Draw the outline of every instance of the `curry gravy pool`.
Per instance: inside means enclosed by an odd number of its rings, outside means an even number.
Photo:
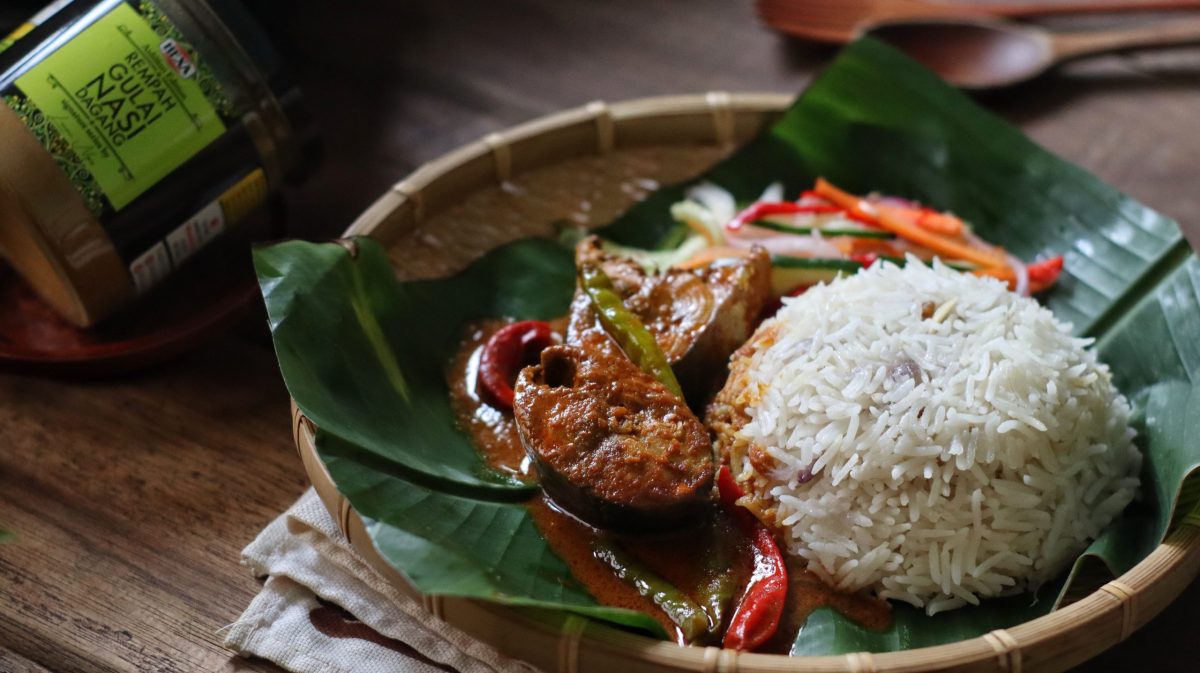
[[[455,418],[491,467],[526,480],[534,480],[533,466],[521,443],[512,414],[488,405],[475,390],[481,349],[494,333],[509,323],[492,318],[471,324],[446,371]],[[685,530],[654,536],[618,536],[620,545],[669,582],[690,594],[708,579],[714,553],[725,558],[734,571],[734,586],[743,586],[752,569],[749,539],[714,508],[710,516]],[[659,622],[674,641],[683,643],[682,633],[660,608],[614,574],[610,566],[594,557],[593,546],[602,533],[556,507],[554,503],[540,493],[526,503],[538,530],[571,570],[573,576],[602,604],[644,612]],[[789,582],[787,604],[779,632],[761,651],[787,654],[798,630],[812,611],[828,605],[866,628],[883,630],[890,626],[891,612],[886,601],[836,591],[800,567],[789,565]],[[551,322],[558,333],[565,330],[566,318]]]

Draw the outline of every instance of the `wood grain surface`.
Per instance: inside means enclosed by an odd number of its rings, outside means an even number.
[[[235,620],[259,586],[238,563],[238,551],[307,485],[291,442],[286,397],[259,314],[229,334],[171,364],[114,379],[85,382],[0,374],[0,525],[18,533],[15,542],[0,547],[0,672],[219,671],[277,671],[269,664],[232,659],[220,645],[219,628]],[[355,2],[261,0],[247,4],[266,26],[306,90],[326,141],[326,162],[308,183],[291,194],[293,232],[308,237],[333,237],[382,191],[422,162],[484,134],[544,113],[594,100],[719,89],[798,91],[834,51],[784,40],[762,29],[743,0],[620,0],[573,2],[567,0]],[[1166,53],[1110,56],[1075,63],[1039,81],[980,99],[1043,144],[1183,223],[1193,234],[1200,223],[1200,47]],[[1195,670],[1192,633],[1200,618],[1200,585],[1194,585],[1150,626],[1083,668],[1116,672],[1139,667],[1179,672]],[[37,9],[41,1],[6,0],[0,8],[0,33]],[[1092,17],[1084,25],[1115,25],[1111,19]]]

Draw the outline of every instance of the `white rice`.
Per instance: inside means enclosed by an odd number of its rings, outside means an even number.
[[[1111,384],[1108,368],[1048,310],[1007,290],[1001,283],[910,259],[905,268],[882,263],[789,300],[733,360],[730,381],[718,400],[736,398],[745,423],[721,443],[758,447],[759,460],[733,460],[759,511],[779,526],[789,552],[805,559],[809,569],[833,585],[923,607],[930,614],[978,602],[980,598],[1021,592],[1054,577],[1135,497],[1141,460],[1128,424],[1130,406]]]

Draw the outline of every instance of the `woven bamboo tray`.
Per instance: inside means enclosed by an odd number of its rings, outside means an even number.
[[[645,99],[612,104],[596,103],[536,120],[458,149],[422,167],[384,194],[351,225],[345,235],[371,235],[388,248],[400,279],[450,274],[492,247],[523,235],[551,233],[553,221],[566,219],[587,225],[602,225],[657,184],[680,180],[696,173],[777,118],[790,99],[779,94],[713,94]],[[1200,515],[1190,514],[1152,554],[1127,573],[1050,615],[955,644],[891,653],[799,658],[738,652],[711,647],[683,647],[637,635],[565,613],[509,607],[471,599],[422,595],[379,555],[365,532],[363,521],[336,488],[314,448],[314,425],[293,405],[294,439],[314,488],[352,545],[374,568],[434,615],[506,653],[551,672],[592,673],[659,671],[860,673],[924,671],[1050,673],[1073,667],[1122,640],[1155,616],[1200,573]]]

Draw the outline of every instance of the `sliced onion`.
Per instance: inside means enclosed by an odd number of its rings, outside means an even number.
[[[695,200],[709,210],[717,221],[723,224],[730,222],[738,213],[736,201],[730,192],[710,182],[703,182],[689,189],[686,196],[690,199]]]
[[[996,246],[989,243],[976,235],[968,229],[964,229],[962,239],[972,247],[982,250],[995,253],[1001,249]]]
[[[783,234],[774,230],[749,224],[745,224],[735,229],[726,226],[725,231],[727,240],[731,242],[736,239],[757,240],[776,237],[788,234]]]
[[[824,214],[799,213],[786,215],[772,215],[761,219],[793,227],[818,230],[826,228],[843,229],[868,230],[869,228],[856,221],[848,219],[836,213]],[[735,229],[726,226],[725,231],[727,238],[737,237],[759,239],[763,238],[803,234],[790,234],[747,223]]]
[[[727,241],[732,247],[747,248],[755,245],[765,248],[771,255],[781,255],[805,257],[830,258],[840,258],[844,256],[839,249],[828,241],[818,236],[791,235],[778,233],[774,236],[761,238],[731,238]]]
[[[907,208],[920,208],[924,207],[920,203],[899,197],[893,196],[880,196],[868,198],[870,201],[885,205],[897,206]]]
[[[758,201],[765,202],[779,202],[784,200],[783,184],[777,181],[772,183],[766,188],[758,199]]]
[[[727,226],[725,230],[727,239],[737,238],[758,240],[766,238],[772,238],[784,236],[807,236],[807,234],[796,234],[777,231],[769,228],[746,223],[735,229]],[[773,216],[763,219],[769,221],[796,227],[812,228],[815,224],[814,216],[810,215],[796,216],[790,215],[786,216]]]
[[[1014,256],[1006,253],[1006,261],[1013,270],[1016,278],[1016,285],[1015,292],[1021,296],[1029,296],[1029,274],[1026,266],[1021,260]]]

